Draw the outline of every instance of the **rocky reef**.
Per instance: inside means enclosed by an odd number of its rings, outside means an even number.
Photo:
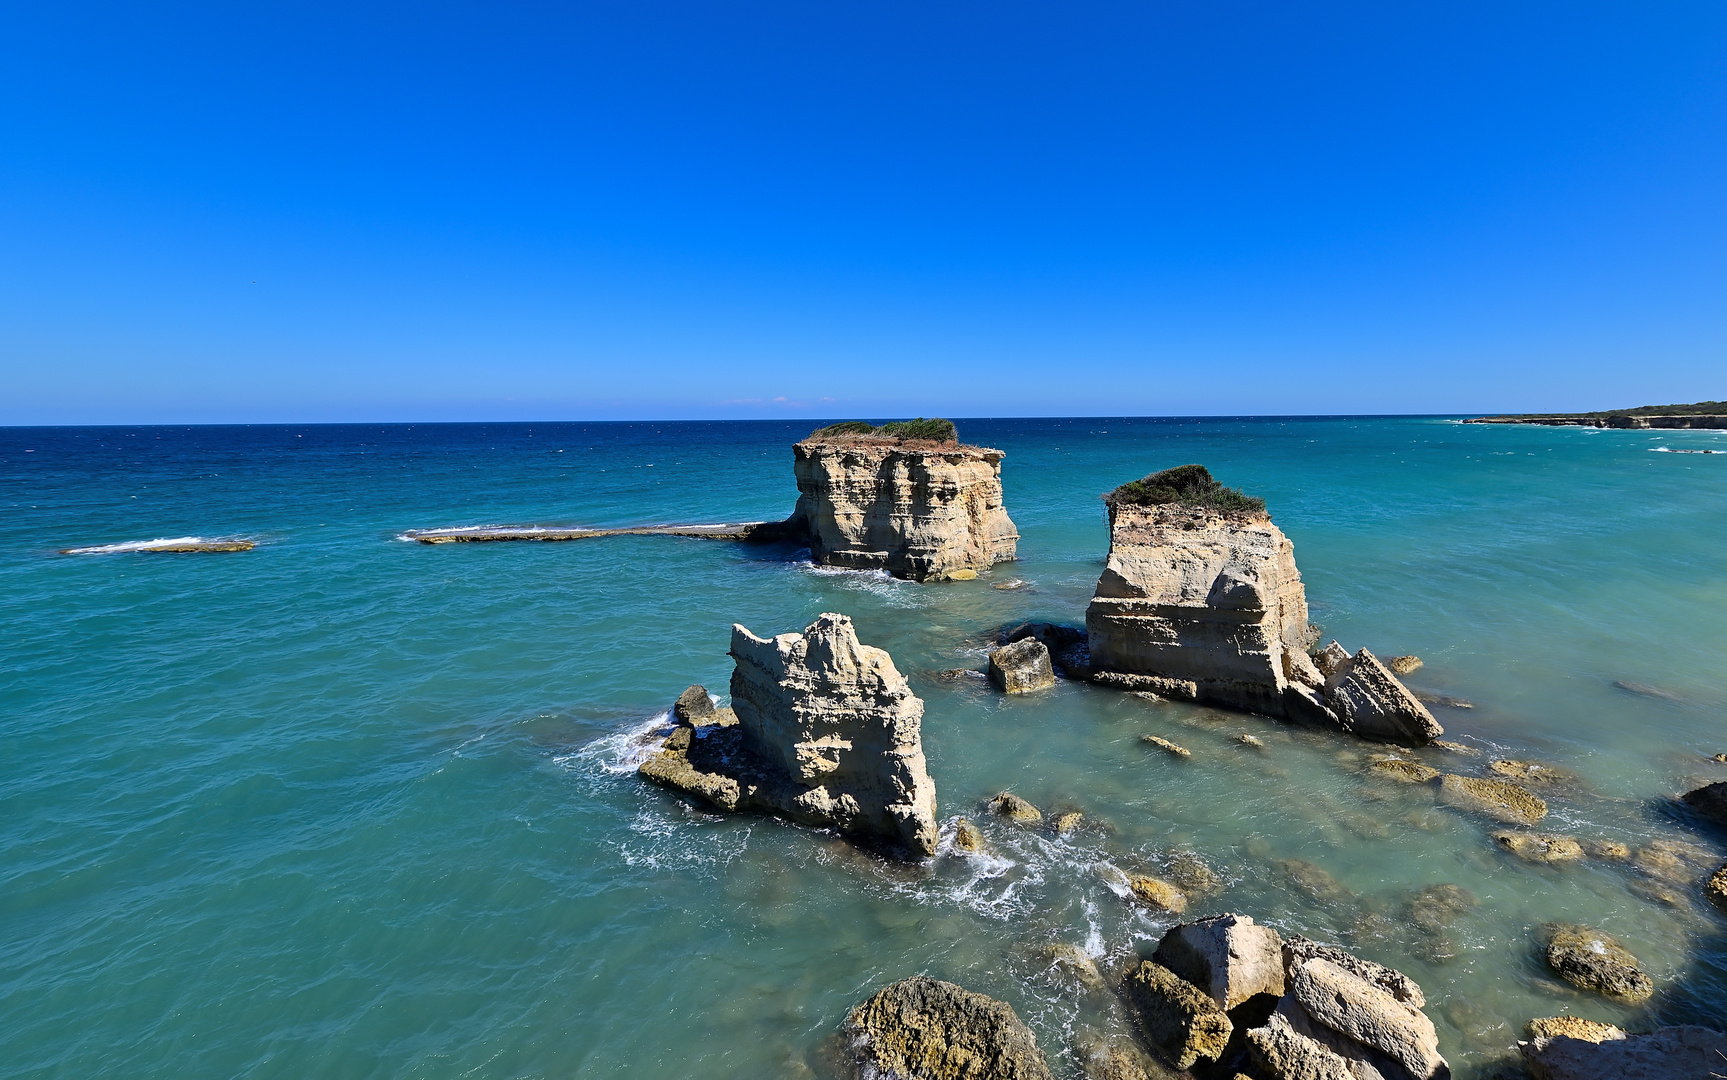
[[[837,567],[886,570],[894,576],[919,581],[968,579],[997,562],[1014,559],[1018,534],[1004,507],[1000,468],[1003,451],[958,443],[850,430],[846,424],[819,431],[794,446],[794,469],[800,495],[792,516],[782,525],[781,535],[808,541],[814,562]],[[913,434],[937,434],[941,432],[913,429]]]
[[[1111,527],[1110,555],[1087,611],[1090,659],[1096,682],[1331,726],[1371,739],[1421,745],[1443,735],[1443,729],[1388,668],[1364,648],[1352,656],[1334,642],[1318,665],[1306,652],[1316,641],[1292,544],[1264,512],[1263,503],[1219,484],[1203,466],[1188,464],[1122,486],[1106,497]]]
[[[739,624],[732,627],[731,709],[716,710],[699,686],[685,692],[673,712],[678,724],[661,749],[638,768],[643,777],[730,811],[763,810],[807,824],[834,829],[866,845],[917,858],[936,852],[935,787],[926,769],[921,740],[922,705],[885,651],[860,643],[849,617],[825,613],[803,631],[762,639]]]

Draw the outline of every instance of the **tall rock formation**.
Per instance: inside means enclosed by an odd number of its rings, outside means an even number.
[[[678,710],[679,724],[662,751],[639,767],[644,778],[700,797],[726,810],[766,810],[808,824],[835,829],[861,841],[920,856],[934,854],[937,839],[935,792],[921,748],[922,705],[885,651],[861,644],[848,617],[823,613],[802,632],[762,639],[740,625],[732,626],[732,708],[698,716],[699,710]]]
[[[1323,657],[1326,673],[1306,654],[1315,639],[1292,543],[1272,522],[1261,501],[1222,486],[1201,466],[1188,464],[1122,486],[1106,497],[1111,524],[1111,552],[1086,613],[1094,681],[1329,726],[1370,738],[1420,745],[1444,734],[1425,707],[1365,648],[1352,657],[1335,643]]]
[[[796,482],[801,496],[785,528],[787,534],[806,538],[816,563],[854,569],[884,569],[895,576],[920,581],[966,579],[996,562],[1014,559],[1018,532],[1004,509],[1000,469],[1003,451],[957,443],[818,433],[794,446]]]
[[[1179,496],[1204,484],[1224,491],[1201,466],[1187,466],[1146,478],[1137,485],[1176,493],[1169,501],[1140,502],[1127,484],[1107,498],[1111,530],[1110,553],[1086,615],[1092,664],[1097,671],[1142,677],[1148,688],[1176,697],[1208,700],[1273,716],[1288,715],[1285,653],[1303,654],[1310,641],[1305,593],[1293,556],[1293,546],[1254,499],[1196,501]],[[1188,488],[1153,483],[1172,474]]]

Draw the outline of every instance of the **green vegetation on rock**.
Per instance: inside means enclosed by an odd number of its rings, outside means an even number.
[[[813,432],[808,438],[812,440],[855,439],[891,441],[925,441],[941,443],[957,442],[956,426],[947,419],[919,417],[913,420],[891,421],[878,427],[859,420],[845,421],[821,428]]]
[[[1111,506],[1129,505],[1150,506],[1172,504],[1213,510],[1224,514],[1256,514],[1265,510],[1264,500],[1225,486],[1216,480],[1203,465],[1190,464],[1167,469],[1121,485],[1104,497]]]

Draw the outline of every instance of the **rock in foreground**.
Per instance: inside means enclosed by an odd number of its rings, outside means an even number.
[[[1233,1029],[1231,1020],[1212,998],[1161,965],[1151,961],[1143,961],[1123,976],[1122,993],[1149,1044],[1176,1069],[1189,1069],[1199,1062],[1215,1062],[1224,1052]]]
[[[918,581],[968,579],[996,562],[1014,559],[1018,534],[1004,507],[1000,468],[1004,455],[1000,450],[961,445],[862,437],[823,430],[794,446],[794,468],[800,496],[791,518],[784,523],[786,534],[806,538],[816,563],[854,569],[884,569],[895,576]]]
[[[1717,824],[1727,825],[1727,781],[1719,781],[1686,793],[1682,798],[1684,802],[1701,816]]]
[[[889,985],[855,1008],[844,1021],[842,1032],[859,1076],[882,1080],[1049,1080],[1050,1072],[1033,1034],[1007,1004],[946,982],[920,976]]]
[[[1629,1002],[1644,1001],[1653,994],[1653,985],[1647,974],[1642,971],[1636,957],[1610,936],[1587,926],[1576,924],[1552,924],[1543,929],[1546,940],[1545,956],[1550,967],[1563,978],[1577,987]]]
[[[736,662],[731,687],[735,723],[702,723],[701,705],[689,691],[676,709],[680,725],[663,750],[640,766],[641,776],[697,796],[725,809],[775,812],[804,823],[834,829],[865,843],[918,856],[934,854],[937,841],[934,785],[927,772],[921,744],[922,705],[884,651],[860,644],[849,617],[825,613],[802,632],[761,639],[740,625],[733,626],[731,654]]]
[[[1609,1025],[1560,1018],[1531,1022],[1531,1039],[1518,1045],[1532,1080],[1711,1080],[1727,1073],[1727,1034],[1697,1026],[1665,1027],[1647,1035],[1632,1035]]]

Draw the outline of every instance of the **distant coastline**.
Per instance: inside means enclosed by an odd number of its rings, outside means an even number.
[[[1500,415],[1467,419],[1464,423],[1503,424],[1533,424],[1553,426],[1576,426],[1623,429],[1727,429],[1727,401],[1706,401],[1690,404],[1652,405],[1620,410],[1574,413]]]

